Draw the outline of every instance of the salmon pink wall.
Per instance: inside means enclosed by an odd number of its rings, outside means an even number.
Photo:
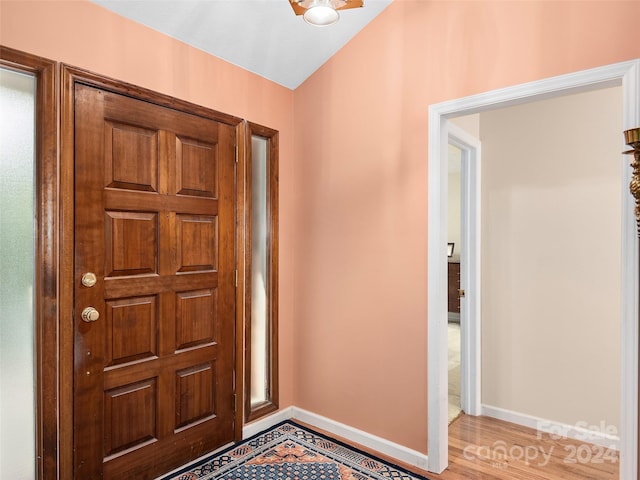
[[[279,130],[280,135],[280,247],[284,253],[292,250],[292,206],[293,184],[292,173],[293,125],[292,121],[293,95],[292,91],[141,25],[128,20],[87,1],[10,1],[0,0],[0,44],[9,47],[69,64],[179,98]],[[280,404],[285,407],[292,404],[292,324],[293,258],[283,254],[280,258],[280,292],[279,307],[280,337]]]
[[[295,405],[425,453],[427,442],[427,153],[428,105],[504,87],[640,57],[637,24],[640,13],[640,2],[542,2],[397,0],[295,91],[296,156],[296,184],[295,333],[296,342]]]

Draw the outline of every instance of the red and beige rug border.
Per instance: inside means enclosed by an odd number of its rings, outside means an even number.
[[[264,480],[303,477],[313,480],[315,475],[319,478],[332,478],[336,480],[381,480],[385,479],[410,480],[427,480],[426,478],[331,437],[306,426],[298,424],[295,420],[287,419],[240,442],[169,475],[162,477],[161,480],[192,480],[245,479],[260,478]]]

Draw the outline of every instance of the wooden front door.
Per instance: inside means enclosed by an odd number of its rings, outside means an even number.
[[[235,205],[235,127],[82,84],[75,84],[75,131],[74,400],[74,466],[76,479],[151,479],[234,439]]]

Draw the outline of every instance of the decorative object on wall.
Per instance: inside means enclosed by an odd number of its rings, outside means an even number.
[[[627,154],[633,154],[634,158],[631,163],[631,167],[633,168],[633,176],[630,185],[630,190],[636,201],[635,213],[638,224],[638,233],[640,236],[640,127],[635,128],[624,131],[625,139],[625,143],[633,149],[622,153]]]
[[[454,243],[448,243],[447,254],[447,255],[450,259],[453,255],[454,249]]]
[[[308,23],[315,26],[327,26],[336,23],[339,19],[339,15],[338,10],[354,8],[363,6],[363,0],[289,0],[292,7],[296,15],[303,15],[304,20]]]

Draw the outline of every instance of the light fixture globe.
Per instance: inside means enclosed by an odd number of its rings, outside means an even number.
[[[309,24],[316,26],[327,26],[336,23],[339,19],[339,14],[336,9],[346,5],[346,0],[303,0],[298,3],[307,10],[303,13],[303,19]]]
[[[330,6],[317,5],[309,9],[304,13],[303,18],[307,23],[316,26],[327,26],[336,23],[339,19],[339,13]]]

